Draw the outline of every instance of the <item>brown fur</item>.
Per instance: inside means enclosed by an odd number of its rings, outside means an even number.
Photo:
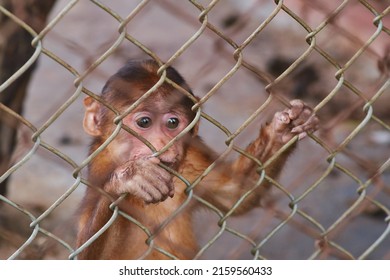
[[[149,259],[163,259],[170,258],[158,250],[162,249],[178,259],[190,259],[194,257],[198,249],[192,222],[192,212],[198,206],[193,200],[162,229],[160,225],[187,201],[188,197],[185,191],[187,186],[176,176],[171,180],[160,181],[152,176],[153,183],[166,195],[161,200],[147,203],[137,195],[138,189],[133,190],[134,184],[125,185],[135,180],[134,176],[148,177],[151,172],[160,172],[148,164],[144,171],[133,164],[140,159],[132,157],[138,148],[132,145],[128,152],[130,161],[118,162],[111,153],[127,140],[132,141],[136,138],[125,133],[120,135],[89,164],[88,180],[92,186],[103,189],[115,198],[122,194],[119,188],[129,189],[127,196],[119,205],[120,209],[142,224],[154,236],[147,245],[148,236],[142,229],[124,217],[119,216],[109,228],[89,246],[78,255],[78,259],[134,259],[142,257]],[[194,193],[212,204],[223,212],[229,211],[239,198],[254,186],[259,177],[256,171],[259,166],[245,156],[240,156],[234,163],[221,162],[192,189]],[[157,64],[151,61],[129,63],[110,79],[104,88],[102,97],[122,112],[160,79],[156,73],[158,69]],[[184,151],[173,167],[190,183],[194,182],[217,158],[214,152],[196,135],[194,131],[175,143],[176,149]],[[109,220],[113,213],[109,208],[112,201],[107,197],[102,195],[93,188],[87,188],[80,212],[79,229],[77,246],[81,246]],[[294,135],[291,131],[294,123],[285,123],[275,116],[271,124],[261,129],[257,139],[247,147],[246,151],[256,157],[260,162],[264,163],[287,142],[284,138],[291,139]],[[112,122],[114,115],[95,101],[88,99],[86,103],[87,111],[85,119],[92,118],[97,127],[86,129],[94,137],[90,152],[98,148],[114,129]],[[147,108],[158,108],[162,106],[172,106],[181,111],[189,123],[195,116],[191,110],[192,100],[165,84],[145,102]],[[247,197],[233,213],[241,214],[257,206],[269,184],[265,181],[253,194]],[[274,178],[279,174],[292,147],[266,169],[267,175]],[[168,68],[168,78],[190,91],[186,83],[173,68]],[[174,197],[168,197],[164,184],[174,189]],[[125,179],[114,180],[123,170],[127,171]],[[315,130],[316,120],[311,127]],[[145,256],[150,245],[152,249]],[[173,154],[170,149],[166,154]],[[168,176],[165,172],[161,176]]]

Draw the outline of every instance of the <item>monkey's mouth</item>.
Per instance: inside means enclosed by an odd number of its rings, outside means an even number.
[[[166,161],[161,159],[160,161],[163,165],[172,169],[175,169],[176,163],[175,165],[175,161]]]

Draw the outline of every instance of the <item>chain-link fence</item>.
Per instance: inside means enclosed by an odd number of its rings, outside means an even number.
[[[231,259],[257,258],[262,259],[390,259],[390,177],[389,173],[390,137],[390,78],[390,0],[308,1],[303,0],[279,1],[261,0],[221,1],[57,1],[46,22],[44,13],[30,1],[0,1],[0,58],[1,70],[0,100],[2,184],[0,223],[0,258],[5,259],[63,259],[77,257],[78,249],[75,245],[77,210],[86,185],[87,148],[89,140],[82,128],[82,99],[86,96],[97,98],[105,81],[129,58],[152,58],[162,64],[162,70],[171,64],[182,74],[200,99],[198,106],[202,111],[200,136],[219,153],[233,159],[257,134],[261,125],[270,119],[274,112],[285,108],[289,100],[300,98],[313,108],[321,121],[319,132],[302,141],[278,178],[267,178],[273,182],[272,190],[261,206],[242,216],[224,214],[207,204],[208,211],[197,213],[193,223],[200,247],[196,258]],[[31,74],[27,97],[18,92],[26,74]],[[22,42],[14,35],[22,32],[29,45],[19,52]],[[18,133],[13,145],[9,136],[16,128]],[[47,1],[46,14],[55,1]],[[16,46],[5,52],[6,47],[16,42]]]

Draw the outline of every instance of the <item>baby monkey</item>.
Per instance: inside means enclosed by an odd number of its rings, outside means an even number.
[[[178,172],[191,184],[218,158],[216,154],[197,134],[199,122],[191,131],[179,139],[158,157],[153,156],[154,152],[138,138],[124,129],[88,164],[88,181],[90,185],[87,189],[81,204],[77,244],[79,248],[107,223],[113,213],[109,207],[113,200],[126,193],[119,205],[119,209],[139,222],[153,235],[152,243],[148,242],[148,234],[133,222],[121,215],[116,218],[112,225],[93,242],[78,254],[78,259],[136,259],[142,257],[148,259],[167,259],[171,257],[182,259],[191,259],[197,254],[198,247],[193,227],[193,212],[201,204],[194,199],[164,227],[160,228],[161,224],[187,201],[186,183],[159,165],[161,163]],[[124,125],[148,141],[158,152],[162,149],[194,120],[196,114],[191,109],[194,105],[193,100],[165,82],[122,120]],[[218,162],[215,168],[193,188],[194,194],[213,205],[223,212],[228,212],[235,203],[256,184],[260,177],[258,173],[259,164],[241,154],[234,162]],[[299,100],[292,100],[290,108],[275,114],[271,122],[260,129],[259,136],[246,148],[246,152],[264,163],[270,158],[284,145],[295,136],[301,139],[318,128],[318,119],[310,108]],[[122,113],[160,80],[158,64],[151,60],[129,62],[108,80],[103,89],[101,98]],[[101,146],[115,130],[114,113],[106,107],[91,97],[86,97],[84,102],[85,106],[84,129],[92,138],[91,153]],[[236,215],[244,213],[259,205],[259,201],[269,187],[269,183],[265,179],[232,213]],[[266,167],[265,172],[270,178],[276,178],[296,145],[292,145]],[[165,74],[168,78],[192,94],[191,90],[180,74],[173,67],[168,67]],[[111,196],[103,195],[95,188],[101,188]]]

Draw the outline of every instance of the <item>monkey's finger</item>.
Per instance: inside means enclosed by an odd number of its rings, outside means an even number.
[[[172,187],[169,193],[169,197],[173,198],[175,193],[175,190],[173,185],[172,183]]]
[[[304,107],[300,114],[300,115],[295,118],[292,122],[292,123],[294,126],[298,126],[304,124],[314,115],[312,109],[308,107]]]
[[[306,122],[298,126],[294,127],[291,131],[293,134],[310,133],[311,133],[318,129],[319,120],[318,119],[315,115],[311,115]]]
[[[281,112],[276,112],[273,120],[273,127],[276,132],[279,132],[285,130],[289,125],[291,121],[289,117],[288,112],[285,111]]]
[[[164,172],[156,177],[157,179],[157,184],[155,184],[155,186],[163,195],[173,197],[174,193],[174,188],[173,179],[172,175],[168,172],[166,170],[165,174]]]
[[[169,196],[159,191],[159,188],[152,184],[143,184],[145,185],[141,185],[142,193],[141,195],[146,203],[156,203],[164,201]]]
[[[150,183],[154,184],[157,182],[162,184],[163,185],[170,186],[172,183],[172,174],[168,171],[157,165],[156,165],[154,161],[149,160],[145,166],[144,165],[145,171],[145,177]],[[169,192],[171,188],[167,188],[164,192]],[[155,159],[159,162],[159,159],[155,158]]]
[[[160,176],[156,174],[149,174],[151,175],[147,178],[144,179],[147,181],[148,188],[148,192],[156,199],[162,201],[166,199],[170,194],[171,190],[172,180],[170,179],[166,180],[164,179]]]
[[[166,196],[170,196],[172,198],[174,194],[174,189],[173,178],[172,174],[165,170],[161,168],[155,174],[158,184],[155,185],[156,188]]]
[[[128,192],[142,199],[147,203],[156,203],[165,200],[168,196],[170,189],[165,185],[168,183],[159,181],[155,173],[151,172],[144,172],[146,173],[138,174],[134,175],[131,180],[126,182]]]
[[[167,195],[172,196],[172,192],[174,187],[172,174],[165,170],[161,168],[155,175],[160,186],[160,191],[164,193],[165,194],[169,194]]]
[[[291,108],[287,110],[290,119],[293,120],[297,119],[300,115],[304,109],[305,107],[305,103],[300,100],[296,99],[297,100],[293,100],[290,102]]]
[[[146,158],[147,161],[157,165],[158,164],[160,163],[160,159],[154,156],[151,156]]]
[[[141,177],[136,175],[131,181],[127,182],[127,187],[128,193],[134,196],[139,198],[147,203],[151,203],[153,200],[153,196],[148,189],[149,189],[148,183],[142,178]]]

